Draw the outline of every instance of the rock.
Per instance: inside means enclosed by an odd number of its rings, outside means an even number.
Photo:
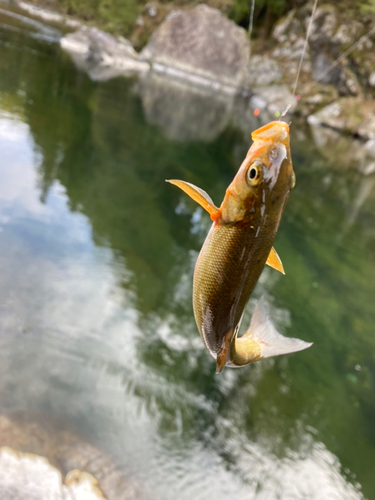
[[[46,458],[36,455],[17,452],[7,447],[2,447],[0,450],[0,498],[3,500],[23,500],[27,498],[29,500],[106,500],[99,487],[99,483],[92,475],[76,470],[69,473],[66,478],[65,484],[62,483],[62,477],[60,471],[53,467]]]
[[[180,77],[192,82],[207,86],[215,84],[215,88],[233,94],[243,83],[250,52],[249,43],[245,30],[226,18],[221,12],[206,5],[200,4],[190,11],[173,11],[153,34],[149,42],[142,52],[141,57],[145,60],[150,61],[156,71],[165,72],[167,68],[171,68],[178,72]]]
[[[353,44],[357,40],[360,38],[361,31],[363,31],[363,27],[361,23],[356,21],[352,20],[349,23],[347,20],[345,24],[341,24],[337,30],[332,38],[332,42],[339,45],[343,46],[344,45],[349,46]]]
[[[88,73],[93,80],[106,80],[113,77],[121,75],[130,75],[136,73],[141,73],[149,70],[149,64],[143,61],[139,60],[138,55],[129,41],[122,37],[117,38],[96,28],[86,26],[73,33],[68,34],[61,39],[60,43],[62,48],[70,53],[76,65]]]
[[[95,477],[88,473],[76,469],[67,473],[65,480],[65,484],[68,490],[72,497],[72,500],[88,500],[92,499],[105,500],[105,498],[100,488],[99,483]]]
[[[313,115],[308,116],[308,123],[312,124],[316,124],[325,125],[337,130],[345,132],[349,132],[353,130],[356,125],[358,125],[358,120],[353,124],[353,117],[349,117],[346,113],[343,112],[343,105],[339,100],[332,103],[322,109]]]
[[[375,158],[375,149],[374,147],[375,141],[369,141],[365,143],[360,139],[356,139],[350,136],[344,135],[338,131],[327,127],[323,127],[310,119],[310,128],[315,145],[319,148],[322,154],[330,163],[333,169],[344,169],[353,168],[368,176],[374,174]]]
[[[356,130],[356,132],[359,136],[364,138],[367,139],[375,139],[375,106],[373,106],[372,112],[370,112],[366,113],[363,119],[359,125]]]
[[[293,39],[297,34],[303,37],[305,36],[305,31],[300,21],[297,19],[295,10],[291,10],[288,15],[277,22],[272,33],[272,37],[280,44],[282,44],[287,41],[293,43]]]
[[[92,444],[84,437],[58,420],[44,414],[33,414],[22,412],[18,412],[9,417],[0,415],[0,444],[18,450],[22,453],[14,452],[16,456],[6,458],[16,464],[20,461],[18,457],[39,455],[38,460],[41,460],[53,483],[61,482],[61,476],[66,474],[70,481],[68,485],[73,492],[76,488],[82,490],[88,487],[87,481],[90,474],[93,489],[98,488],[97,479],[108,500],[146,500],[150,498],[132,478],[127,477],[124,470],[119,470],[111,458],[104,452]],[[85,471],[79,481],[72,479],[78,476],[68,471],[76,470]],[[1,490],[1,479],[4,468],[0,461],[0,500],[6,499]],[[35,500],[32,496],[25,495],[20,497],[13,497],[12,500],[24,499]],[[71,500],[82,497],[68,496],[63,500]],[[38,496],[36,500],[44,499]],[[92,500],[89,496],[86,500]],[[55,497],[48,497],[52,500]]]
[[[333,59],[329,55],[322,51],[315,55],[313,59],[313,71],[312,75],[315,81],[319,83],[328,85],[332,84],[336,87],[342,87],[345,82],[343,70],[340,66],[332,67]]]
[[[356,20],[343,16],[334,5],[322,5],[316,10],[309,37],[301,73],[299,77],[299,86],[307,86],[310,80],[314,80],[322,86],[331,85],[338,89],[340,96],[361,96],[363,92],[375,87],[375,78],[369,77],[375,70],[375,58],[373,48],[374,42],[373,37],[368,37],[360,43],[356,43],[365,35],[369,34],[368,27]],[[297,10],[292,11],[275,26],[272,36],[279,43],[271,52],[272,57],[282,64],[288,70],[283,72],[281,82],[293,85],[293,79],[296,75],[296,69],[301,57],[312,13],[312,4],[310,3]],[[340,58],[352,45],[355,50],[342,60]],[[310,98],[314,94],[305,92],[303,97]]]
[[[275,113],[282,113],[288,109],[288,111],[293,112],[297,106],[297,102],[287,86],[285,85],[271,85],[254,89],[254,96],[252,97],[253,105],[255,104],[259,109],[263,108],[267,109],[272,117],[275,117]],[[253,99],[258,99],[258,103]]]
[[[315,13],[314,20],[312,24],[309,39],[310,46],[318,47],[322,47],[327,44],[330,44],[335,33],[338,23],[336,10],[333,6],[326,5],[317,8]],[[310,16],[305,18],[305,29],[307,30],[310,23]]]
[[[313,115],[308,116],[308,122],[313,125],[319,124],[327,126],[342,132],[357,135],[367,140],[375,138],[375,102],[372,100],[366,100],[350,97],[341,98],[325,107]]]
[[[25,2],[17,0],[11,0],[6,3],[16,5],[19,9],[25,12],[34,18],[40,19],[42,22],[57,24],[69,28],[74,29],[78,29],[82,24],[79,20],[72,19],[67,16],[61,15],[44,8]]]
[[[251,89],[264,85],[268,85],[280,83],[282,76],[282,68],[275,59],[265,56],[257,55],[253,55],[246,69],[246,74],[244,84],[245,87]]]
[[[336,87],[341,95],[357,95],[361,93],[361,88],[355,75],[348,67],[344,67],[340,65],[335,65],[335,61],[331,56],[324,52],[321,52],[313,58],[313,71],[312,75],[315,81],[321,84],[332,85]]]
[[[147,4],[146,4],[144,8],[144,12],[149,16],[151,17],[155,17],[156,16],[158,12],[157,11],[157,7],[155,4],[149,3]]]

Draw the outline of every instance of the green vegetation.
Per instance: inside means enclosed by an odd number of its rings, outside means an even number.
[[[359,3],[359,9],[362,14],[366,15],[375,13],[375,0],[366,0]]]
[[[118,32],[122,34],[130,34],[135,24],[136,19],[141,12],[143,6],[146,2],[143,0],[93,0],[63,0],[61,3],[67,13],[73,15],[83,17],[88,20],[93,20],[104,26],[109,32]]]
[[[55,0],[32,0],[36,3],[82,19],[98,26],[106,31],[130,37],[136,46],[144,45],[150,34],[172,9],[176,8],[183,9],[189,9],[202,2],[195,0],[163,0],[149,2],[148,0],[63,0],[59,2]],[[278,18],[292,8],[296,7],[302,3],[297,0],[256,0],[254,15],[255,31],[263,30],[267,35],[274,23]],[[237,23],[246,28],[248,27],[250,11],[250,0],[209,0],[204,3],[220,10]],[[150,3],[155,9],[153,15],[149,15],[147,7]],[[141,15],[142,17],[137,24],[137,22]]]
[[[53,10],[79,18],[90,24],[94,24],[105,31],[129,38],[138,50],[145,45],[150,35],[155,29],[173,9],[191,9],[201,1],[197,0],[159,0],[153,1],[143,0],[30,0],[35,3]],[[298,8],[307,3],[307,0],[255,0],[253,35],[264,39],[268,37],[276,21],[292,9]],[[231,19],[247,30],[249,23],[251,0],[206,0],[204,3],[220,10]],[[361,16],[366,18],[375,13],[375,0],[363,0],[354,4],[349,0],[335,0],[327,3],[335,6],[338,10],[348,16],[357,18]],[[327,4],[326,0],[319,0],[319,5]]]

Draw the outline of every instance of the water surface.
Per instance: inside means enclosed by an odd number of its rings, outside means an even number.
[[[121,474],[137,482],[147,498],[163,499],[354,500],[375,498],[375,395],[375,178],[359,173],[349,158],[350,141],[344,142],[339,154],[330,146],[317,147],[310,130],[302,125],[293,127],[292,148],[297,184],[291,195],[275,245],[286,270],[286,276],[265,268],[243,321],[247,326],[255,300],[264,294],[270,303],[272,316],[281,333],[315,343],[306,351],[214,375],[215,368],[198,335],[192,314],[191,289],[194,263],[210,224],[208,215],[163,179],[181,178],[204,188],[218,204],[249,146],[250,131],[242,123],[224,119],[225,101],[198,116],[195,108],[175,126],[170,125],[180,108],[166,109],[159,86],[122,79],[96,84],[76,69],[57,43],[60,34],[0,13],[0,413],[10,415],[15,411],[40,416],[40,420],[61,419],[111,456]]]

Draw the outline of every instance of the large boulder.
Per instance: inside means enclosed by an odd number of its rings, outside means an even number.
[[[94,27],[83,26],[78,30],[63,37],[60,42],[62,48],[70,53],[76,65],[81,69],[87,72],[93,80],[106,80],[113,77],[121,75],[129,75],[135,73],[141,73],[149,70],[149,64],[139,60],[138,55],[129,41],[122,37],[115,38],[115,37]]]
[[[176,11],[169,15],[153,34],[149,42],[142,52],[140,57],[151,62],[155,70],[165,72],[199,84],[208,85],[229,92],[234,92],[242,85],[245,74],[245,69],[249,59],[250,51],[249,41],[245,30],[226,18],[221,12],[206,5],[200,4],[190,11]]]

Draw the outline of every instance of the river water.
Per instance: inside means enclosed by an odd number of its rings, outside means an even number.
[[[180,110],[169,92],[163,101],[159,87],[120,78],[102,83],[91,82],[58,47],[59,32],[0,12],[0,413],[11,418],[16,411],[44,423],[58,420],[111,457],[115,468],[125,479],[130,478],[146,498],[166,500],[233,500],[375,499],[375,177],[358,172],[359,154],[349,139],[325,138],[326,131],[312,131],[304,124],[292,126],[292,152],[297,181],[287,206],[275,244],[286,270],[286,276],[266,268],[250,301],[249,312],[262,294],[270,301],[272,319],[283,334],[315,343],[305,351],[214,375],[215,368],[198,335],[192,313],[191,292],[194,263],[210,224],[208,216],[182,193],[163,179],[181,178],[204,188],[218,204],[250,144],[250,130],[224,118],[225,103],[214,109],[197,108],[174,121]],[[248,311],[243,322],[247,325],[251,315]]]

